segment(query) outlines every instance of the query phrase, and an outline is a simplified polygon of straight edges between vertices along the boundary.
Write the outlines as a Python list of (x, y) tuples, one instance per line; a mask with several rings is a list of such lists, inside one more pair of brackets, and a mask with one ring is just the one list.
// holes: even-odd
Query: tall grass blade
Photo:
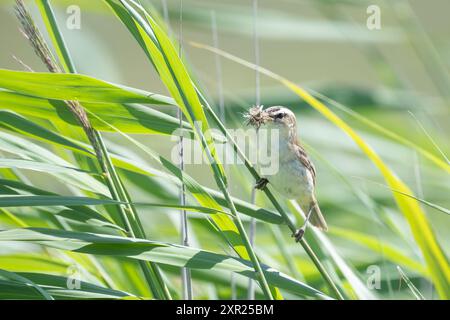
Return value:
[[(437, 240), (433, 232), (426, 216), (415, 199), (403, 197), (397, 193), (392, 194), (399, 208), (408, 222), (415, 239), (420, 248), (425, 260), (434, 284), (441, 298), (446, 299), (450, 299), (450, 268), (448, 260)], [(299, 96), (331, 122), (345, 132), (360, 148), (366, 155), (377, 167), (387, 183), (392, 188), (408, 194), (414, 194), (391, 170), (371, 147), (347, 124), (322, 103), (316, 99), (305, 90), (294, 83), (264, 68), (258, 67), (251, 63), (225, 52), (208, 46), (196, 44), (195, 46), (202, 48), (223, 56), (245, 66), (259, 71), (267, 76), (277, 80)]]
[(45, 300), (54, 300), (54, 299), (48, 292), (32, 281), (27, 278), (15, 273), (0, 269), (0, 281), (10, 281), (14, 284), (15, 283), (21, 284), (32, 288), (38, 292)]
[(0, 69), (0, 87), (23, 94), (49, 99), (66, 100), (71, 100), (83, 102), (104, 103), (143, 103), (169, 105), (173, 103), (173, 100), (161, 95), (150, 93), (144, 91), (110, 83), (96, 79), (92, 77), (78, 74), (44, 73), (16, 71)]
[(421, 293), (408, 277), (398, 265), (397, 268), (397, 269), (401, 276), (401, 279), (406, 282), (407, 285), (417, 300), (425, 300), (424, 296)]
[[(150, 261), (179, 267), (186, 266), (192, 269), (203, 269), (217, 271), (235, 272), (247, 277), (256, 278), (253, 267), (248, 261), (238, 258), (234, 258), (212, 252), (189, 247), (141, 239), (134, 239), (100, 234), (73, 232), (59, 230), (36, 228), (27, 228), (25, 229), (13, 229), (0, 232), (0, 241), (6, 243), (10, 241), (19, 241), (35, 243), (54, 248), (82, 253), (98, 255), (110, 255), (121, 256), (144, 261)], [(330, 299), (326, 295), (278, 271), (267, 266), (263, 266), (268, 279), (271, 284), (299, 295), (324, 299)]]
[[(216, 152), (211, 135), (209, 133), (209, 128), (207, 120), (195, 88), (186, 69), (178, 56), (176, 51), (168, 37), (155, 21), (143, 8), (139, 6), (135, 9), (136, 4), (129, 1), (119, 0), (139, 26), (138, 28), (145, 43), (154, 65), (161, 79), (194, 129), (195, 134), (210, 162), (209, 164), (214, 174), (216, 182), (224, 194), (226, 199), (233, 214), (235, 221), (246, 250), (256, 269), (262, 287), (268, 299), (273, 297), (269, 290), (264, 274), (260, 267), (259, 262), (249, 243), (241, 222), (229, 195), (227, 189), (227, 182), (223, 167), (218, 160)], [(138, 13), (139, 9), (142, 13), (142, 15)]]

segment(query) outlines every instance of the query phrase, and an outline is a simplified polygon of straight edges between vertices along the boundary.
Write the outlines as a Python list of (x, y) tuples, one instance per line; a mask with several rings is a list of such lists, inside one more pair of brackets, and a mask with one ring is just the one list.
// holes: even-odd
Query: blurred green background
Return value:
[[(347, 106), (378, 124), (406, 138), (443, 159), (430, 138), (447, 155), (449, 150), (450, 90), (449, 72), (450, 62), (450, 2), (445, 0), (405, 1), (259, 0), (257, 24), (261, 65), (305, 87), (313, 89)], [(264, 106), (281, 105), (289, 107), (297, 114), (300, 136), (310, 152), (318, 173), (317, 191), (321, 206), (330, 226), (359, 232), (389, 243), (414, 256), (419, 256), (406, 223), (396, 208), (390, 190), (373, 182), (385, 184), (378, 171), (345, 134), (290, 92), (271, 79), (261, 76), (261, 102)], [(232, 129), (243, 125), (242, 113), (255, 103), (255, 72), (221, 57), (222, 81), (217, 81), (216, 57), (211, 53), (191, 46), (189, 40), (213, 45), (211, 14), (216, 14), (219, 48), (250, 61), (255, 61), (252, 2), (247, 0), (215, 1), (183, 0), (182, 22), (180, 26), (180, 1), (168, 0), (170, 29), (174, 38), (179, 38), (182, 26), (182, 47), (184, 60), (216, 107), (218, 101), (219, 83), (223, 84), (227, 124)], [(67, 5), (78, 5), (81, 9), (81, 30), (62, 30), (79, 72), (104, 80), (167, 95), (168, 93), (143, 53), (127, 31), (101, 1), (53, 0), (60, 26), (65, 24)], [(450, 181), (447, 174), (413, 150), (390, 139), (343, 112), (331, 106), (348, 123), (359, 132), (401, 179), (421, 198), (446, 208), (450, 207)], [(19, 31), (12, 9), (13, 1), (3, 0), (0, 6), (0, 68), (23, 70), (13, 55), (37, 71), (46, 71)], [(360, 271), (363, 279), (367, 276), (366, 267), (373, 264), (383, 267), (383, 280), (398, 276), (394, 263), (387, 262), (381, 253), (356, 244), (347, 238), (331, 233), (330, 237), (340, 254)], [(179, 242), (177, 210), (143, 208), (138, 210), (152, 238), (170, 242)], [(178, 190), (168, 182), (153, 178), (138, 184), (130, 174), (126, 182), (135, 201), (151, 201), (152, 195), (156, 199), (176, 200)], [(437, 237), (448, 256), (450, 252), (449, 217), (443, 212), (424, 206)], [(229, 169), (231, 194), (249, 202), (251, 186), (250, 176), (239, 166)], [(257, 239), (257, 251), (269, 265), (278, 259), (276, 242), (266, 228), (259, 228)], [(223, 250), (223, 244), (201, 229), (194, 216), (190, 221), (195, 232), (191, 244), (213, 250)], [(138, 140), (169, 157), (174, 144), (170, 138), (154, 135), (138, 135)], [(213, 176), (203, 166), (187, 165), (187, 171), (203, 184), (214, 188)], [(381, 30), (368, 30), (366, 25), (368, 5), (378, 5), (381, 10)], [(144, 162), (152, 162), (114, 133), (106, 135), (117, 150), (128, 148), (128, 152)], [(56, 182), (51, 184), (41, 175), (27, 173), (35, 184), (45, 189), (60, 192), (65, 187)], [(389, 299), (394, 291), (399, 291), (399, 297), (410, 297), (410, 293), (399, 289), (399, 284), (384, 284), (380, 294)], [(431, 285), (410, 269), (410, 277), (416, 280), (423, 294), (433, 298)], [(163, 16), (161, 1), (147, 1), (154, 5)], [(288, 230), (282, 229), (284, 238), (277, 241), (290, 242)], [(175, 108), (160, 108), (163, 111), (175, 116)], [(393, 229), (398, 229), (405, 239), (399, 240)], [(290, 248), (291, 255), (300, 255), (299, 251)], [(146, 192), (147, 187), (154, 188), (155, 194)], [(268, 205), (259, 199), (261, 205)]]

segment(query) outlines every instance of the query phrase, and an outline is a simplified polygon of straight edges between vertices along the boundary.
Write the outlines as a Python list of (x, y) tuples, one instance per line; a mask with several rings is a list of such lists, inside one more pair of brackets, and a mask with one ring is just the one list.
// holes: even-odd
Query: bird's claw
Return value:
[(263, 190), (269, 182), (268, 179), (264, 178), (262, 178), (258, 180), (254, 187), (256, 189)]
[(292, 236), (294, 237), (296, 242), (300, 242), (303, 237), (305, 233), (305, 229), (303, 228), (301, 228), (297, 230)]

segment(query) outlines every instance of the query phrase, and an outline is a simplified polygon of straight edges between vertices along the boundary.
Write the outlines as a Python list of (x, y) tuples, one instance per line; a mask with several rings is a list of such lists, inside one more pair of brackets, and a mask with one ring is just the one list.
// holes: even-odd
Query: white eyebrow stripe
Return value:
[(279, 111), (273, 113), (271, 113), (275, 116), (282, 114), (284, 115), (285, 113), (283, 110), (279, 110)]

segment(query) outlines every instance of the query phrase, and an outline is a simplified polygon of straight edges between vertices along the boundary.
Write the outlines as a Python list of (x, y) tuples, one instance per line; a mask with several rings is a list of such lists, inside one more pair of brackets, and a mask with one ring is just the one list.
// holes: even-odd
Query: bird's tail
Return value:
[(317, 202), (318, 201), (314, 201), (312, 205), (312, 209), (313, 211), (309, 220), (312, 225), (324, 231), (328, 231), (328, 227), (324, 217), (321, 211)]

